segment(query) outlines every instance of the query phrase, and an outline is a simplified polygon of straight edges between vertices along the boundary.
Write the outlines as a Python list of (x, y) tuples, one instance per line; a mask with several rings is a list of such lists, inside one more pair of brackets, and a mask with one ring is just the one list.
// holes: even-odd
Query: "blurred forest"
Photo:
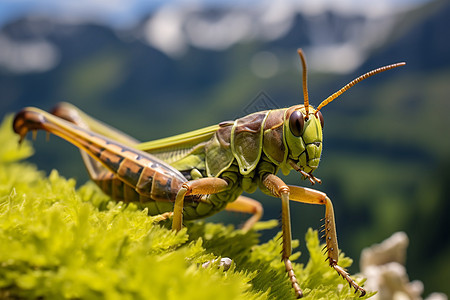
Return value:
[[(309, 85), (310, 103), (316, 105), (354, 78), (374, 68), (406, 60), (407, 66), (372, 77), (354, 87), (322, 111), (325, 119), (323, 152), (320, 166), (315, 175), (324, 181), (317, 189), (327, 193), (334, 202), (340, 249), (357, 261), (362, 249), (386, 238), (396, 231), (405, 231), (410, 239), (407, 262), (410, 279), (424, 281), (426, 295), (435, 291), (450, 294), (450, 227), (448, 215), (450, 211), (450, 140), (447, 130), (450, 126), (450, 40), (447, 32), (450, 27), (450, 1), (436, 0), (408, 9), (375, 17), (356, 13), (341, 13), (332, 9), (314, 13), (291, 12), (289, 23), (261, 21), (264, 15), (252, 8), (213, 6), (191, 9), (165, 7), (151, 11), (132, 27), (119, 28), (91, 20), (76, 22), (59, 17), (39, 14), (21, 17), (1, 24), (0, 33), (0, 118), (25, 106), (36, 106), (47, 110), (60, 101), (70, 102), (91, 115), (143, 141), (165, 137), (240, 117), (258, 109), (290, 106), (302, 102), (300, 64), (296, 49), (304, 47), (309, 68)], [(46, 142), (43, 133), (33, 144), (37, 152), (30, 160), (44, 170), (58, 169), (63, 176), (76, 178), (79, 183), (89, 180), (76, 148), (53, 136)], [(293, 237), (302, 241), (308, 227), (319, 228), (324, 208), (292, 203), (291, 208)], [(264, 219), (280, 218), (280, 201), (257, 192), (252, 197), (261, 201), (265, 209)], [(211, 218), (216, 222), (240, 224), (248, 217), (225, 212)], [(296, 174), (291, 174), (285, 179), (290, 184), (311, 186)], [(240, 26), (247, 28), (247, 34), (240, 36)], [(224, 25), (230, 35), (222, 35)], [(356, 262), (350, 272), (358, 271)], [(267, 234), (266, 240), (274, 235), (274, 231)]]

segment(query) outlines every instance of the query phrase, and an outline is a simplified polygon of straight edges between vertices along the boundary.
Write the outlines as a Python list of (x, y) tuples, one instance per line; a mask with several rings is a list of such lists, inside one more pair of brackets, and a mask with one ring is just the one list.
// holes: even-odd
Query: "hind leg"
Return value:
[[(84, 129), (98, 133), (115, 140), (123, 144), (130, 146), (137, 145), (139, 141), (130, 136), (95, 119), (83, 112), (72, 104), (61, 102), (55, 106), (51, 112), (54, 115), (72, 123)], [(114, 176), (112, 172), (108, 170), (99, 162), (93, 158), (84, 151), (80, 150), (81, 155), (88, 172), (91, 179), (98, 184), (98, 182), (105, 178), (110, 178)]]

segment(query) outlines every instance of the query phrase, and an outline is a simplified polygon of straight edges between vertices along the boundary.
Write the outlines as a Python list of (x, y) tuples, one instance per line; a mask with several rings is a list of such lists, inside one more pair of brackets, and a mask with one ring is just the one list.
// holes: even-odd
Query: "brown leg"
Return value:
[(181, 230), (182, 226), (183, 211), (184, 201), (184, 197), (188, 195), (205, 195), (217, 193), (223, 191), (228, 188), (228, 182), (223, 179), (219, 178), (210, 178), (208, 177), (189, 181), (184, 183), (178, 192), (175, 201), (174, 209), (173, 214), (173, 218), (172, 229), (177, 231)]
[(245, 196), (239, 196), (236, 200), (228, 204), (225, 209), (229, 211), (239, 212), (253, 214), (253, 216), (246, 221), (242, 229), (246, 231), (250, 230), (254, 225), (254, 224), (260, 220), (263, 214), (263, 208), (260, 202)]
[(304, 203), (325, 205), (326, 210), (325, 214), (324, 235), (326, 242), (327, 253), (330, 266), (336, 270), (355, 290), (355, 292), (360, 291), (362, 297), (366, 294), (365, 290), (361, 287), (349, 276), (348, 272), (337, 264), (339, 253), (333, 207), (331, 200), (326, 195), (326, 194), (312, 189), (293, 186), (289, 186), (290, 192), (291, 192), (290, 197), (291, 200)]

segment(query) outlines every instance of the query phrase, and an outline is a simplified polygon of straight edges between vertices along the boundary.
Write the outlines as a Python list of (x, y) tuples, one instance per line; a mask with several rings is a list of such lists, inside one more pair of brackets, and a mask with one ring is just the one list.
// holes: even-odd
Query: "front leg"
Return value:
[(303, 293), (294, 272), (291, 261), (289, 260), (292, 250), (291, 243), (292, 239), (291, 234), (291, 227), (289, 205), (290, 192), (290, 188), (277, 176), (272, 174), (267, 174), (263, 179), (263, 183), (266, 188), (275, 196), (281, 198), (282, 204), (282, 259), (285, 265), (286, 271), (287, 272), (293, 288), (298, 298), (303, 297)]
[(289, 209), (289, 200), (305, 203), (326, 205), (324, 231), (325, 233), (327, 253), (330, 266), (336, 270), (355, 290), (355, 292), (360, 291), (363, 297), (367, 292), (353, 280), (345, 269), (338, 265), (339, 250), (338, 247), (336, 230), (333, 206), (331, 201), (324, 193), (311, 189), (294, 186), (287, 186), (280, 178), (272, 174), (264, 176), (263, 183), (274, 196), (282, 198), (282, 221), (283, 247), (282, 258), (285, 264), (290, 280), (298, 298), (303, 296), (302, 291), (297, 280), (289, 258), (291, 254), (291, 229)]
[(361, 293), (361, 297), (365, 295), (366, 291), (353, 280), (345, 269), (338, 265), (338, 261), (339, 253), (336, 230), (333, 206), (331, 201), (326, 194), (312, 189), (295, 186), (289, 186), (290, 192), (290, 199), (294, 201), (311, 204), (318, 204), (325, 205), (326, 211), (325, 213), (324, 236), (326, 240), (326, 245), (329, 264), (333, 268), (355, 289), (355, 293), (359, 290)]

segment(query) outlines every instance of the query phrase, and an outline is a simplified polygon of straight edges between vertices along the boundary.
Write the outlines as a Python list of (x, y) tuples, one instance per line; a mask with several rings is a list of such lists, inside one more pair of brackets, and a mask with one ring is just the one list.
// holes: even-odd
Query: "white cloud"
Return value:
[(178, 57), (184, 53), (187, 47), (187, 43), (185, 35), (182, 28), (183, 12), (175, 7), (167, 5), (163, 7), (154, 14), (153, 17), (148, 20), (144, 27), (144, 37), (147, 42), (157, 49), (173, 57)]
[(42, 72), (49, 70), (56, 66), (59, 61), (59, 51), (51, 44), (44, 40), (40, 40), (21, 42), (11, 40), (5, 36), (0, 35), (0, 65), (10, 71), (15, 73)]
[(281, 1), (266, 1), (265, 4), (261, 5), (257, 14), (259, 22), (262, 24), (259, 31), (260, 36), (268, 40), (273, 40), (282, 37), (291, 28), (296, 12), (292, 3), (288, 0), (283, 0)]
[(342, 44), (333, 44), (325, 46), (316, 46), (312, 48), (305, 48), (305, 54), (308, 58), (309, 64), (315, 71), (339, 73), (347, 73), (352, 71), (361, 65), (366, 57), (365, 52), (357, 44), (351, 43), (346, 43)]
[(187, 35), (192, 45), (197, 47), (218, 50), (223, 50), (239, 42), (247, 39), (251, 36), (253, 28), (250, 16), (245, 12), (232, 11), (213, 19), (200, 16), (188, 19), (185, 25)]

